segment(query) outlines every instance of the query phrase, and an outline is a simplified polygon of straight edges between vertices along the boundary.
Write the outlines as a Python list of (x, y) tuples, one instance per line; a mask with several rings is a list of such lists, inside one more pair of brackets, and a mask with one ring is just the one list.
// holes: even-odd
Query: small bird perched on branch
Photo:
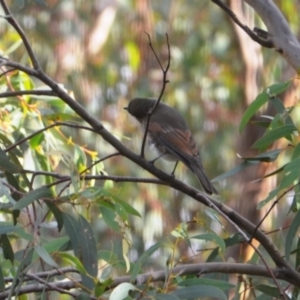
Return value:
[[(183, 162), (189, 169), (195, 173), (204, 189), (207, 194), (218, 194), (218, 193), (204, 172), (199, 153), (196, 143), (182, 116), (173, 108), (165, 104), (160, 102), (150, 117), (148, 129), (148, 133), (150, 144), (154, 146), (155, 150), (159, 153), (160, 157), (168, 160), (179, 161)], [(156, 99), (136, 98), (129, 102), (129, 106), (124, 108), (140, 122), (144, 130), (146, 129), (147, 120), (150, 111), (156, 103)]]

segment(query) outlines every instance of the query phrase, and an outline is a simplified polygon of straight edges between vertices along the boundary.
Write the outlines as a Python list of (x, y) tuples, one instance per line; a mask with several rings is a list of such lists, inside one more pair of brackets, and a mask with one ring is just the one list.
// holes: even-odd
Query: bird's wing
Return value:
[(175, 129), (169, 127), (164, 127), (158, 123), (150, 122), (149, 127), (149, 133), (153, 140), (165, 147), (168, 152), (176, 156), (176, 157), (190, 168), (191, 158), (198, 156), (198, 150), (194, 138), (189, 130)]
[(149, 134), (156, 144), (159, 144), (165, 148), (168, 152), (172, 154), (185, 164), (189, 168), (195, 173), (202, 185), (205, 191), (209, 194), (213, 193), (218, 194), (217, 190), (214, 187), (205, 174), (203, 168), (195, 141), (190, 131), (189, 130), (175, 129), (168, 127), (164, 127), (157, 123), (151, 122), (149, 125)]

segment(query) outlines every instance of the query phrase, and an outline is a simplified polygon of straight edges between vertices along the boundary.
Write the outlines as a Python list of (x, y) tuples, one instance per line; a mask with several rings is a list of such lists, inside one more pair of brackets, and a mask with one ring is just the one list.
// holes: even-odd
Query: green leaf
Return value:
[(275, 161), (278, 157), (282, 150), (280, 149), (277, 149), (265, 152), (253, 157), (242, 157), (243, 161), (243, 162), (232, 169), (216, 177), (211, 181), (214, 182), (220, 181), (236, 174), (251, 166), (258, 164), (260, 162), (270, 162)]
[(286, 164), (283, 170), (284, 174), (284, 176), (280, 183), (279, 188), (279, 189), (283, 189), (288, 187), (293, 184), (294, 184), (295, 181), (299, 182), (300, 172), (300, 157), (299, 157), (295, 159)]
[(274, 150), (268, 151), (260, 154), (254, 157), (242, 157), (243, 160), (248, 161), (268, 162), (272, 162), (276, 160), (281, 152), (283, 150), (281, 149), (276, 149)]
[(98, 252), (98, 259), (101, 259), (112, 265), (117, 264), (119, 262), (119, 258), (118, 258), (117, 254), (113, 253), (115, 252), (104, 250), (102, 250)]
[(298, 143), (294, 149), (292, 156), (292, 160), (296, 159), (296, 158), (300, 157), (300, 143)]
[(256, 98), (249, 106), (242, 117), (242, 118), (240, 125), (239, 130), (240, 134), (242, 132), (249, 121), (257, 112), (261, 106), (263, 106), (269, 100), (269, 96), (264, 91), (256, 97)]
[(46, 197), (48, 198), (52, 197), (52, 193), (51, 192), (48, 188), (44, 187), (42, 187), (35, 190), (33, 190), (29, 192), (16, 203), (13, 207), (14, 210), (20, 210), (26, 207), (36, 200), (40, 198)]
[(285, 166), (283, 166), (279, 168), (274, 171), (263, 176), (263, 178), (266, 178), (277, 174), (283, 172)]
[(300, 264), (300, 250), (299, 252), (300, 246), (300, 238), (298, 238), (297, 247), (296, 255), (295, 264), (295, 269), (297, 269)]
[(84, 167), (82, 166), (86, 166), (87, 160), (85, 152), (82, 149), (82, 148), (77, 145), (75, 145), (74, 150), (74, 155), (73, 157), (74, 161), (76, 164), (77, 169), (80, 170)]
[(223, 180), (236, 174), (251, 166), (255, 165), (259, 163), (258, 161), (245, 161), (240, 164), (232, 169), (214, 178), (211, 182), (215, 182)]
[(3, 274), (2, 268), (0, 265), (0, 292), (3, 292), (5, 289), (5, 282)]
[(262, 106), (271, 98), (272, 98), (288, 89), (291, 83), (291, 80), (288, 81), (276, 84), (273, 85), (263, 91), (262, 93), (258, 95), (254, 101), (250, 104), (243, 116), (240, 125), (239, 130), (241, 133), (244, 129), (246, 125), (252, 117), (259, 109)]
[(287, 80), (287, 81), (275, 84), (272, 85), (265, 90), (267, 94), (268, 94), (270, 98), (273, 98), (278, 95), (282, 93), (287, 90), (290, 86), (292, 82), (292, 80)]
[(112, 285), (113, 281), (111, 278), (107, 278), (109, 279), (99, 282), (101, 281), (97, 281), (95, 289), (95, 296), (98, 297), (99, 297), (108, 290), (109, 290), (110, 286)]
[(262, 292), (267, 295), (277, 298), (280, 298), (281, 300), (280, 293), (280, 292), (277, 287), (275, 287), (267, 285), (258, 285), (254, 287), (256, 288), (255, 289)]
[(252, 147), (253, 148), (262, 149), (267, 147), (272, 143), (277, 140), (281, 138), (285, 138), (289, 140), (291, 139), (291, 135), (298, 130), (297, 129), (294, 125), (287, 124), (267, 132), (263, 137), (256, 141)]
[(285, 246), (285, 252), (286, 260), (289, 261), (294, 239), (297, 233), (298, 229), (300, 225), (300, 211), (298, 211), (292, 222), (290, 226), (286, 237)]
[(89, 276), (82, 274), (82, 284), (89, 290), (94, 290), (95, 283), (92, 277), (97, 276), (98, 271), (97, 250), (96, 243), (94, 235), (92, 228), (90, 224), (84, 217), (80, 215), (76, 218), (69, 214), (63, 213), (63, 218), (66, 231), (71, 241), (72, 246), (76, 257), (80, 259), (85, 269)]
[(140, 50), (139, 46), (135, 43), (131, 41), (129, 41), (125, 43), (125, 47), (128, 54), (128, 61), (131, 68), (135, 71), (137, 71), (139, 66), (140, 66), (141, 59)]
[[(141, 217), (141, 216), (137, 210), (136, 210), (130, 205), (126, 202), (122, 200), (109, 190), (107, 189), (102, 188), (100, 190), (100, 194), (103, 196), (105, 196), (109, 199), (111, 199), (115, 202), (121, 204), (127, 213), (136, 216)], [(100, 202), (99, 204), (101, 205), (102, 203)]]
[(22, 39), (21, 38), (17, 40), (11, 45), (11, 46), (6, 49), (5, 48), (5, 53), (4, 51), (3, 56), (8, 56), (19, 48), (23, 43)]
[(69, 240), (69, 238), (67, 237), (59, 237), (61, 238), (56, 238), (48, 242), (46, 242), (42, 245), (45, 250), (49, 253), (51, 253), (55, 252), (60, 251), (61, 247), (66, 244)]
[(20, 193), (16, 191), (19, 191), (24, 192), (20, 187), (18, 181), (13, 174), (10, 173), (6, 171), (5, 174), (7, 180), (9, 184), (15, 188), (15, 191), (12, 192), (11, 195), (15, 201), (18, 201), (21, 197)]
[(79, 294), (77, 294), (76, 298), (73, 299), (77, 300), (91, 300), (91, 298), (89, 294), (87, 292), (83, 291), (79, 291)]
[(4, 171), (6, 171), (12, 174), (15, 173), (19, 173), (21, 169), (16, 164), (12, 163), (6, 153), (0, 148), (0, 169)]
[(31, 138), (29, 143), (31, 148), (34, 149), (42, 143), (44, 139), (44, 133), (40, 133), (36, 135)]
[(76, 267), (77, 271), (81, 273), (82, 274), (87, 274), (87, 273), (83, 265), (79, 259), (75, 256), (72, 255), (68, 253), (59, 253), (60, 258), (62, 258), (64, 260), (68, 261), (68, 263), (69, 263)]
[(251, 124), (265, 128), (268, 128), (269, 127), (271, 122), (270, 120), (265, 120), (267, 121), (252, 121)]
[(4, 234), (0, 236), (0, 244), (2, 247), (3, 254), (4, 258), (10, 260), (13, 265), (14, 261), (14, 253), (12, 247), (8, 238), (6, 234)]
[(140, 213), (134, 208), (130, 205), (124, 201), (120, 199), (117, 197), (113, 197), (113, 200), (121, 205), (122, 205), (122, 206), (126, 212), (126, 213), (130, 214), (134, 216), (141, 217)]
[(265, 206), (268, 202), (270, 202), (279, 192), (280, 190), (281, 189), (277, 188), (275, 189), (269, 193), (269, 194), (266, 199), (263, 200), (258, 203), (257, 208), (258, 210)]
[[(237, 233), (230, 237), (225, 239), (224, 240), (226, 247), (226, 248), (242, 243), (240, 242), (244, 242), (244, 238), (239, 234)], [(219, 247), (216, 247), (211, 253), (207, 259), (207, 262), (211, 262), (219, 255), (220, 251)]]
[(13, 225), (13, 223), (9, 222), (0, 222), (0, 235), (5, 234), (6, 234), (14, 232), (21, 230), (24, 230), (18, 225)]
[(217, 288), (210, 286), (200, 285), (196, 285), (198, 286), (191, 286), (175, 290), (172, 294), (171, 292), (171, 294), (176, 296), (181, 299), (191, 299), (209, 297), (210, 299), (214, 298), (227, 300), (227, 298), (224, 292)]
[(104, 221), (109, 227), (118, 232), (120, 232), (120, 228), (118, 222), (115, 221), (116, 215), (115, 211), (110, 208), (107, 207), (103, 205), (99, 205), (99, 208), (102, 215)]
[(294, 125), (294, 123), (290, 115), (294, 108), (294, 106), (293, 106), (289, 108), (285, 108), (285, 107), (281, 99), (277, 97), (273, 98), (271, 100), (272, 105), (274, 106), (276, 110), (280, 115), (281, 119), (283, 120), (285, 124), (289, 124)]
[(144, 252), (136, 262), (131, 272), (131, 282), (133, 282), (135, 281), (139, 271), (141, 267), (145, 261), (147, 259), (158, 249), (163, 245), (162, 243), (158, 242), (150, 247), (149, 249)]
[(210, 241), (218, 245), (219, 246), (222, 253), (225, 251), (226, 247), (225, 243), (223, 239), (217, 235), (212, 233), (208, 233), (206, 234), (197, 235), (190, 238), (193, 239), (198, 239), (203, 240)]
[(63, 221), (63, 216), (61, 210), (57, 207), (55, 203), (51, 201), (45, 201), (46, 204), (52, 213), (57, 223), (58, 229), (59, 233), (60, 232), (64, 224)]
[(14, 279), (10, 287), (10, 293), (8, 297), (8, 299), (10, 299), (17, 285), (21, 285), (28, 269), (30, 268), (32, 261), (34, 249), (27, 247), (23, 254), (24, 255), (16, 272), (14, 275)]
[(49, 254), (44, 248), (38, 245), (37, 244), (34, 248), (39, 257), (46, 263), (50, 266), (54, 267), (55, 268), (59, 268), (59, 267)]

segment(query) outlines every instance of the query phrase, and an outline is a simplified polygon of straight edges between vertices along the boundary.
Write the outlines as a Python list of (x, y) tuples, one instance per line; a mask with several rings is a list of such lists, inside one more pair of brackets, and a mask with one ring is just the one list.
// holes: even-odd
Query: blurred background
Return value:
[[(237, 156), (249, 156), (258, 154), (249, 148), (264, 131), (252, 125), (240, 135), (238, 128), (242, 114), (248, 106), (263, 89), (274, 83), (291, 78), (295, 73), (274, 49), (263, 49), (232, 23), (225, 13), (211, 1), (179, 0), (96, 0), (92, 1), (70, 0), (47, 0), (45, 5), (28, 1), (7, 1), (14, 15), (24, 30), (45, 72), (73, 93), (76, 100), (95, 116), (119, 139), (129, 148), (139, 154), (142, 137), (135, 120), (122, 109), (134, 97), (158, 97), (162, 87), (162, 72), (149, 46), (148, 34), (162, 65), (166, 66), (168, 55), (166, 33), (168, 34), (171, 52), (171, 66), (168, 75), (168, 83), (162, 101), (176, 108), (185, 117), (196, 139), (207, 175), (212, 179), (229, 170), (242, 161)], [(212, 231), (217, 232), (223, 237), (230, 235), (232, 231), (208, 209), (191, 199), (166, 187), (152, 184), (97, 182), (134, 207), (143, 217), (133, 217), (130, 224), (133, 242), (130, 258), (133, 262), (147, 248), (159, 240), (174, 247), (176, 239), (170, 233), (183, 222), (187, 222), (189, 235)], [(252, 183), (277, 167), (261, 164), (232, 177), (214, 183), (220, 194), (220, 199), (256, 223), (261, 218), (256, 209), (257, 202), (265, 197), (276, 184), (274, 178)], [(0, 50), (15, 61), (28, 64), (28, 57), (19, 37), (2, 18), (0, 29), (1, 37)], [(88, 211), (99, 245), (104, 249), (117, 251), (121, 246), (120, 235), (108, 227), (100, 217), (97, 208)], [(99, 159), (116, 151), (100, 137), (82, 130), (68, 129), (64, 131), (78, 143), (96, 152)], [(103, 162), (103, 171), (110, 175), (145, 177), (152, 176), (121, 156), (117, 156)], [(264, 25), (250, 7), (238, 0), (231, 0), (226, 2), (240, 19), (251, 28), (255, 26), (265, 29)], [(199, 260), (205, 251), (199, 252), (204, 247), (198, 240), (191, 248), (183, 240), (176, 244), (176, 257), (183, 262)], [(289, 22), (295, 34), (299, 35), (299, 17), (294, 12), (299, 10), (299, 1), (283, 1), (275, 1)], [(175, 175), (188, 184), (199, 187), (196, 177), (180, 163)], [(286, 210), (283, 203), (282, 210), (277, 210), (275, 226), (271, 218), (263, 224), (270, 228), (285, 224)], [(165, 253), (161, 252), (152, 262), (152, 266), (165, 264), (170, 252), (167, 248)], [(281, 96), (286, 105), (293, 105), (297, 100), (295, 94)], [(172, 171), (173, 163), (158, 161), (156, 165), (168, 172)], [(150, 159), (154, 156), (147, 151), (146, 157)], [(272, 114), (266, 106), (264, 114)], [(237, 255), (237, 259), (248, 259)], [(36, 81), (37, 86), (44, 85)]]

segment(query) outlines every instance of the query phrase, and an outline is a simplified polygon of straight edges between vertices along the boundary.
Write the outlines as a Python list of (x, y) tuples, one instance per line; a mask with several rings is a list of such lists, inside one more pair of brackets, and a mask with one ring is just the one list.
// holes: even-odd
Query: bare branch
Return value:
[[(178, 274), (182, 275), (197, 274), (200, 276), (206, 274), (214, 273), (233, 274), (241, 274), (261, 276), (270, 278), (270, 274), (268, 270), (264, 267), (250, 264), (238, 263), (228, 263), (218, 262), (216, 263), (205, 263), (187, 264), (175, 267), (169, 270), (169, 274), (178, 275)], [(165, 270), (153, 272), (137, 275), (135, 283), (139, 285), (144, 284), (150, 280), (151, 282), (164, 281), (167, 275)], [(296, 278), (287, 278), (286, 273), (279, 268), (271, 268), (272, 273), (276, 274), (276, 278), (284, 280), (296, 285), (298, 284)], [(118, 285), (123, 282), (130, 282), (130, 276), (123, 276), (115, 279), (111, 286), (114, 287)]]
[(268, 30), (268, 34), (271, 38), (275, 48), (279, 52), (280, 52), (287, 61), (293, 68), (297, 72), (299, 72), (300, 66), (300, 44), (297, 38), (293, 33), (286, 19), (273, 0), (243, 0), (250, 6), (251, 6), (260, 17), (265, 24)]
[(110, 158), (121, 155), (119, 152), (115, 152), (117, 153), (113, 153), (92, 163), (90, 166), (85, 169), (80, 173), (81, 175), (88, 171), (89, 170), (94, 166), (99, 163), (104, 161)]
[(253, 238), (253, 234), (254, 236), (257, 229), (258, 229), (270, 213), (276, 205), (280, 200), (281, 199), (292, 190), (296, 187), (295, 186), (299, 184), (298, 182), (297, 184), (289, 189), (288, 189), (281, 194), (272, 204), (271, 206), (266, 213), (259, 223), (257, 225), (255, 230), (252, 235), (251, 239)]
[[(40, 278), (50, 278), (55, 276), (62, 275), (68, 273), (80, 273), (73, 267), (65, 267), (63, 268), (57, 269), (41, 272), (35, 273), (35, 276), (37, 276)], [(13, 282), (14, 278), (12, 277), (4, 277), (4, 283)], [(25, 277), (23, 280), (25, 282), (31, 279)]]
[[(199, 276), (212, 273), (235, 274), (244, 274), (252, 276), (261, 276), (270, 278), (270, 272), (264, 267), (250, 264), (238, 263), (228, 263), (219, 262), (215, 263), (209, 263), (187, 264), (175, 267), (169, 270), (169, 274), (178, 275), (178, 274), (182, 275), (197, 274)], [(64, 289), (65, 291), (76, 288), (80, 285), (81, 281), (65, 281), (51, 282), (46, 286), (42, 284), (29, 284), (20, 288), (19, 293), (20, 294), (39, 292), (43, 290), (51, 290)], [(165, 270), (157, 271), (137, 275), (136, 281), (133, 283), (139, 285), (144, 284), (150, 281), (153, 282), (165, 281), (167, 275)], [(276, 274), (276, 278), (292, 283), (290, 284), (299, 285), (297, 278), (289, 277), (287, 273), (280, 268), (271, 268), (272, 273)], [(130, 276), (116, 277), (110, 286), (110, 289), (115, 287), (122, 283), (132, 281)], [(40, 278), (43, 278), (47, 277), (47, 272), (34, 274)], [(0, 299), (7, 299), (7, 291), (0, 293)], [(9, 282), (6, 278), (4, 282)], [(50, 274), (55, 271), (49, 271)]]
[(234, 13), (227, 5), (220, 0), (210, 0), (217, 5), (227, 13), (234, 23), (235, 23), (241, 28), (255, 41), (261, 45), (267, 48), (274, 48), (273, 42), (272, 42), (269, 37), (268, 39), (262, 38), (262, 36), (257, 34), (257, 31), (253, 31), (247, 26), (241, 23), (237, 16)]
[(50, 96), (56, 96), (56, 95), (53, 91), (49, 90), (29, 90), (23, 91), (19, 90), (21, 91), (9, 91), (0, 93), (0, 98), (4, 98), (17, 96), (28, 95), (33, 95)]
[(75, 128), (88, 130), (94, 132), (94, 131), (92, 128), (82, 125), (74, 123), (62, 122), (58, 121), (60, 122), (56, 122), (48, 126), (36, 131), (30, 135), (26, 137), (25, 137), (16, 143), (10, 146), (5, 149), (5, 152), (8, 152), (35, 136), (54, 127), (61, 126), (65, 126)]
[(170, 67), (171, 54), (170, 53), (170, 47), (168, 34), (166, 34), (167, 45), (168, 49), (168, 60), (166, 68), (163, 68), (162, 64), (159, 59), (154, 48), (153, 47), (151, 40), (150, 35), (146, 33), (147, 36), (149, 41), (149, 46), (154, 54), (159, 65), (163, 73), (163, 80), (162, 78), (163, 83), (161, 91), (159, 96), (157, 100), (154, 105), (148, 113), (146, 125), (141, 148), (141, 157), (144, 158), (144, 151), (149, 125), (150, 120), (151, 116), (160, 102), (165, 90), (166, 86), (166, 85), (169, 81), (167, 79), (167, 74)]

